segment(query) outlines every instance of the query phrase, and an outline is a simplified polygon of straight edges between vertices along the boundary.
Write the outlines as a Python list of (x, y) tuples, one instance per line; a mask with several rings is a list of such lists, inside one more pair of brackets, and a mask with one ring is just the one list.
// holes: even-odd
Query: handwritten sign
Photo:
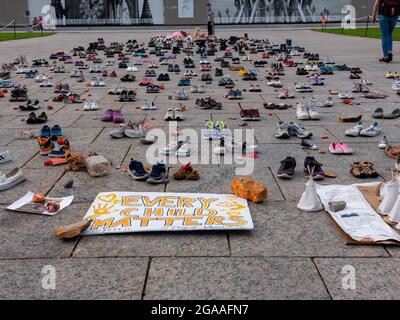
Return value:
[(178, 0), (178, 17), (181, 18), (194, 18), (194, 7), (193, 0)]
[(150, 193), (128, 192), (111, 192), (99, 194), (85, 215), (85, 219), (92, 219), (92, 224), (82, 235), (91, 235), (111, 233), (125, 233), (159, 231), (184, 231), (207, 230), (249, 230), (254, 228), (247, 201), (234, 195), (206, 194), (171, 193)]

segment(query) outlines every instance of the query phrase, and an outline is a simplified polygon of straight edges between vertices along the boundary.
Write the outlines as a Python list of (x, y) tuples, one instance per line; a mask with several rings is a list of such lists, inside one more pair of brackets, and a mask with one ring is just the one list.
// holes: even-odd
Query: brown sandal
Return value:
[(372, 163), (364, 161), (361, 165), (362, 167), (362, 168), (367, 175), (369, 177), (376, 178), (378, 177), (378, 173), (377, 172), (374, 168)]
[(350, 173), (355, 177), (357, 178), (361, 178), (362, 179), (367, 177), (367, 175), (365, 171), (364, 170), (363, 166), (358, 162), (352, 162)]
[(174, 179), (180, 181), (184, 180), (188, 180), (192, 181), (199, 180), (200, 177), (198, 171), (193, 169), (193, 168), (189, 162), (188, 164), (184, 165), (180, 170), (173, 175)]

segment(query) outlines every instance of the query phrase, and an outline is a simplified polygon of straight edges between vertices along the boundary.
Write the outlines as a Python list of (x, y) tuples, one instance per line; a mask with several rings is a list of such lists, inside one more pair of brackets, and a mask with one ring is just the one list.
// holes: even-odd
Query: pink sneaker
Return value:
[(335, 154), (342, 154), (344, 153), (342, 149), (340, 147), (339, 143), (335, 142), (331, 142), (333, 143), (330, 143), (329, 148), (330, 153)]
[(343, 152), (345, 154), (352, 154), (353, 152), (352, 148), (347, 145), (347, 144), (344, 143), (340, 143), (338, 144), (340, 148)]
[(123, 123), (124, 121), (124, 119), (122, 115), (121, 111), (117, 110), (118, 111), (113, 111), (113, 122), (116, 123)]

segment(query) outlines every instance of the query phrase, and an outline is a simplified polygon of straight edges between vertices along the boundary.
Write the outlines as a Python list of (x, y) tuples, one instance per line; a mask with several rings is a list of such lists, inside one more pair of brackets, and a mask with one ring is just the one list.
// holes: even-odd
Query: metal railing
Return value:
[[(293, 23), (313, 23), (321, 21), (321, 15), (307, 16), (302, 17), (299, 15), (294, 16), (272, 16), (250, 17), (242, 16), (238, 22), (236, 17), (232, 17), (228, 16), (222, 17), (216, 17), (215, 22), (217, 24), (270, 24)], [(333, 22), (337, 22), (342, 20), (342, 15), (332, 15), (328, 17), (329, 21)]]
[(108, 18), (110, 19), (59, 19), (55, 21), (57, 26), (82, 25), (98, 26), (103, 25), (153, 25), (153, 19), (149, 18), (141, 18), (119, 19), (114, 19)]

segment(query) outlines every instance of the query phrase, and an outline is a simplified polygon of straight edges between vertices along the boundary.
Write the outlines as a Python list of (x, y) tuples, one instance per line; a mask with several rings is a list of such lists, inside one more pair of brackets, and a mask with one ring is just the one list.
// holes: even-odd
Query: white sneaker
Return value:
[(160, 148), (159, 150), (162, 156), (163, 155), (170, 155), (176, 152), (182, 144), (183, 143), (176, 142), (178, 141), (173, 141), (164, 148)]
[(323, 106), (326, 107), (332, 107), (334, 103), (332, 97), (329, 97), (324, 101)]
[(197, 93), (205, 93), (206, 91), (205, 86), (204, 85), (200, 85), (198, 88)]
[(332, 107), (333, 105), (333, 99), (330, 97), (329, 97), (324, 101), (323, 102), (314, 97), (313, 96), (310, 100), (310, 105), (312, 105), (316, 107)]
[(258, 150), (258, 146), (256, 145), (250, 145), (245, 142), (242, 144), (234, 143), (236, 142), (232, 141), (228, 144), (228, 149), (235, 153), (246, 154), (252, 154), (257, 152)]
[(392, 89), (396, 91), (400, 91), (400, 82), (393, 82), (392, 87)]
[(225, 141), (224, 139), (220, 139), (220, 140), (216, 146), (214, 148), (213, 153), (217, 155), (225, 155), (227, 151), (226, 144), (225, 146)]
[(183, 113), (180, 108), (176, 108), (174, 112), (174, 119), (178, 121), (183, 121), (184, 119)]
[(388, 140), (386, 136), (384, 136), (380, 142), (379, 141), (378, 148), (382, 149), (386, 149), (389, 145), (389, 144)]
[(145, 102), (141, 108), (143, 110), (151, 110), (151, 107), (149, 103), (147, 102)]
[(297, 83), (296, 82), (295, 87), (296, 92), (312, 92), (313, 90), (308, 83)]
[(12, 159), (11, 155), (9, 150), (4, 150), (6, 151), (0, 151), (0, 163), (3, 163), (11, 161)]
[(97, 102), (90, 102), (90, 110), (93, 111), (99, 110), (99, 106), (98, 106)]
[(90, 111), (91, 109), (90, 102), (85, 102), (84, 106), (83, 107), (83, 111)]
[(312, 120), (319, 120), (320, 118), (320, 116), (315, 106), (309, 106), (308, 109), (309, 118)]
[(309, 120), (310, 118), (309, 112), (307, 106), (301, 103), (298, 103), (297, 105), (297, 109), (296, 114), (298, 119), (301, 120)]
[(175, 120), (175, 118), (174, 111), (170, 108), (169, 108), (164, 118), (164, 120), (168, 121)]
[(363, 124), (362, 122), (358, 122), (353, 128), (349, 129), (346, 130), (345, 135), (348, 136), (355, 137), (359, 136), (361, 131), (364, 129)]
[(25, 178), (22, 169), (18, 168), (16, 168), (2, 176), (0, 176), (0, 191), (8, 190), (9, 189), (21, 182), (25, 180)]
[(191, 144), (188, 142), (186, 142), (182, 144), (180, 148), (176, 151), (176, 155), (179, 157), (189, 157), (191, 152)]
[(374, 137), (380, 134), (381, 132), (381, 128), (380, 128), (378, 123), (376, 122), (370, 126), (362, 130), (361, 130), (360, 134), (361, 136)]
[(338, 98), (341, 99), (353, 99), (354, 96), (350, 93), (347, 91), (340, 91), (338, 95)]
[(330, 57), (328, 57), (324, 59), (324, 64), (334, 64), (334, 62), (332, 58)]
[(270, 80), (267, 84), (268, 86), (277, 87), (282, 87), (282, 84), (280, 80)]

